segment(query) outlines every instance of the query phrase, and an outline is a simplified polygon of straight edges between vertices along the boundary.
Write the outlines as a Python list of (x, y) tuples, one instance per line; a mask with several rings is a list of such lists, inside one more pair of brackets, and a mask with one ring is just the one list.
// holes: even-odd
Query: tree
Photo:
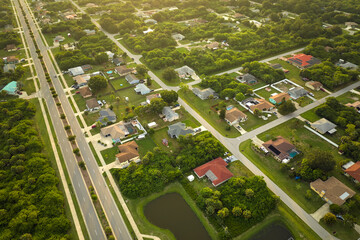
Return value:
[(244, 218), (248, 219), (251, 218), (252, 214), (251, 216), (251, 211), (250, 210), (247, 210), (243, 211), (243, 214)]
[(228, 208), (225, 207), (223, 208), (222, 209), (218, 211), (217, 215), (221, 218), (225, 218), (229, 215), (229, 211)]
[(226, 114), (226, 110), (223, 108), (220, 110), (220, 114), (219, 115), (220, 119), (224, 119)]
[(161, 96), (164, 101), (169, 104), (176, 102), (178, 99), (178, 94), (173, 90), (165, 90), (161, 92)]
[(250, 198), (254, 196), (254, 191), (253, 190), (249, 188), (250, 189), (246, 189), (245, 192), (246, 197)]
[(141, 76), (145, 76), (145, 75), (148, 71), (147, 67), (146, 66), (142, 64), (138, 64), (136, 67), (136, 69), (137, 73), (141, 75)]
[(147, 86), (151, 86), (152, 85), (152, 81), (150, 77), (148, 77), (146, 82)]
[(242, 216), (242, 209), (239, 207), (234, 207), (232, 211), (232, 214), (237, 217)]
[(105, 53), (101, 53), (95, 56), (95, 60), (96, 64), (99, 64), (97, 65), (104, 63), (108, 61), (108, 55)]
[(165, 78), (163, 79), (170, 82), (176, 80), (178, 76), (177, 75), (176, 71), (173, 68), (169, 67), (167, 68), (163, 71), (162, 77)]
[(286, 115), (290, 113), (295, 111), (296, 109), (296, 108), (294, 104), (291, 100), (286, 100), (288, 101), (283, 102), (278, 108), (279, 113), (283, 115)]
[(107, 87), (107, 79), (106, 81), (105, 77), (97, 75), (98, 76), (95, 76), (91, 77), (88, 83), (89, 88), (95, 93)]
[(333, 155), (330, 152), (322, 150), (318, 148), (314, 149), (312, 149), (308, 154), (308, 160), (309, 166), (313, 169), (320, 169), (326, 172), (329, 172), (333, 170), (336, 164), (336, 162)]
[(331, 204), (330, 206), (330, 210), (332, 213), (338, 215), (336, 214), (341, 214), (342, 212), (342, 210), (340, 206), (336, 204)]
[(309, 188), (306, 192), (305, 197), (306, 199), (310, 200), (312, 197), (312, 192)]
[(235, 99), (240, 102), (244, 100), (245, 98), (244, 94), (242, 93), (238, 93), (237, 95), (236, 93)]
[(329, 212), (328, 214), (327, 212), (323, 218), (324, 222), (329, 225), (330, 225), (336, 222), (336, 216), (332, 213)]
[(165, 101), (161, 98), (154, 98), (153, 100), (152, 98), (150, 105), (148, 107), (149, 109), (152, 113), (157, 114), (161, 113), (163, 108), (167, 105)]

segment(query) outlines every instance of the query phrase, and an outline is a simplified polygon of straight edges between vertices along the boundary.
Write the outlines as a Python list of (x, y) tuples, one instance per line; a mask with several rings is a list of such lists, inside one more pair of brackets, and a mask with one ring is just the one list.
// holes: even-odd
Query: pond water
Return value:
[(211, 240), (211, 239), (204, 227), (198, 218), (179, 193), (170, 193), (162, 196), (152, 201), (146, 205), (144, 209), (144, 213), (147, 219), (153, 224), (161, 228), (170, 230), (174, 235), (177, 240)]
[(280, 223), (274, 223), (264, 228), (258, 233), (253, 237), (249, 240), (291, 240), (295, 239), (292, 236), (292, 235), (288, 229)]

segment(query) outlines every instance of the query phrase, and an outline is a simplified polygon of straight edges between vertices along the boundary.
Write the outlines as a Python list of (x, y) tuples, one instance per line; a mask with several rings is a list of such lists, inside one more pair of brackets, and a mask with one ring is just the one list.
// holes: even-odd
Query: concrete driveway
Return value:
[(310, 215), (318, 222), (319, 222), (321, 218), (323, 218), (326, 213), (330, 212), (330, 208), (329, 210), (330, 204), (326, 203), (321, 207), (320, 207), (317, 211)]

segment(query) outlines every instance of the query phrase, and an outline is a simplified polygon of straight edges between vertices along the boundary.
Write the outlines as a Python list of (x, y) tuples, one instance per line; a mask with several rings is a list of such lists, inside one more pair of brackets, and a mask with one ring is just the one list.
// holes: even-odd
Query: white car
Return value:
[(97, 101), (100, 106), (103, 106), (103, 103), (99, 100)]
[(104, 101), (103, 99), (102, 101), (105, 106), (106, 102), (105, 99)]

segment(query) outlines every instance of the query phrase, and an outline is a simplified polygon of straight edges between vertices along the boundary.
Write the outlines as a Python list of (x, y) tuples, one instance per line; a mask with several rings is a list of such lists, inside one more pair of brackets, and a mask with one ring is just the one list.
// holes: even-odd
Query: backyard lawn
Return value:
[(137, 143), (139, 147), (138, 152), (139, 150), (140, 158), (142, 158), (148, 152), (153, 150), (153, 148), (157, 146), (153, 140), (148, 134), (146, 137), (147, 138), (141, 139), (136, 140), (136, 144)]
[(271, 94), (275, 93), (279, 93), (278, 91), (270, 87), (268, 87), (272, 90), (268, 91), (264, 88), (260, 90), (255, 92), (257, 94), (264, 98), (265, 100), (269, 101), (269, 96), (270, 98)]
[[(274, 120), (278, 118), (275, 115), (271, 114), (271, 118), (270, 116), (267, 120), (265, 120), (254, 115), (247, 110), (243, 108), (240, 106), (238, 106), (239, 110), (240, 110), (247, 115), (248, 119), (244, 122), (240, 123), (240, 125), (243, 129), (247, 131), (251, 131), (257, 128)], [(266, 115), (268, 115), (267, 113)]]
[(113, 86), (115, 90), (123, 89), (124, 88), (132, 86), (126, 81), (125, 77), (120, 77), (122, 78), (118, 78), (110, 81), (111, 85)]
[(215, 111), (211, 110), (211, 107), (219, 102), (219, 100), (202, 100), (196, 96), (190, 91), (188, 91), (180, 90), (178, 93), (180, 97), (196, 111), (211, 125), (218, 131), (223, 135), (229, 137), (235, 137), (240, 136), (240, 133), (233, 127), (230, 128), (230, 130), (226, 130), (226, 129), (229, 125), (223, 120), (220, 119), (218, 114)]
[(61, 45), (63, 45), (67, 43), (70, 43), (75, 41), (72, 37), (68, 37), (68, 32), (60, 32), (56, 33), (50, 33), (44, 34), (44, 36), (49, 46), (53, 46), (54, 38), (57, 36), (63, 36), (65, 38), (64, 41), (61, 42)]
[[(159, 130), (156, 130), (154, 134), (151, 135), (151, 137), (156, 145), (162, 149), (166, 151), (168, 151), (172, 152), (178, 149), (179, 148), (179, 144), (177, 140), (170, 137), (167, 132), (168, 128), (166, 127)], [(163, 145), (162, 142), (163, 139), (167, 139), (168, 143), (168, 146)]]

